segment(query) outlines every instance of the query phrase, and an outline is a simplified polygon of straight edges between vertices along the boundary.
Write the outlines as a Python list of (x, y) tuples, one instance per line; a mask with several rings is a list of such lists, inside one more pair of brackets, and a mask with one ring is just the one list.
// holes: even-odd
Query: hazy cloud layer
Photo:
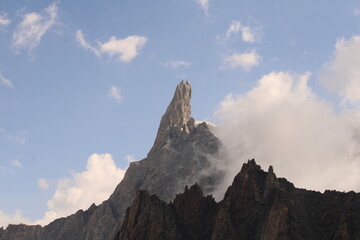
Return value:
[(355, 36), (347, 40), (343, 38), (339, 38), (335, 46), (335, 51), (332, 58), (329, 62), (325, 64), (323, 69), (320, 74), (321, 81), (334, 92), (340, 95), (342, 99), (343, 104), (358, 104), (360, 101), (360, 69), (359, 65), (360, 61), (360, 36)]
[(67, 178), (61, 179), (58, 183), (56, 192), (47, 204), (48, 208), (43, 219), (36, 222), (43, 225), (48, 223), (57, 218), (66, 216), (74, 213), (80, 209), (88, 209), (92, 203), (99, 204), (107, 199), (124, 176), (125, 170), (118, 168), (115, 163), (110, 154), (94, 154), (89, 157), (85, 171), (77, 173), (73, 173), (71, 178)]
[(134, 36), (129, 36), (123, 39), (119, 39), (113, 36), (108, 41), (103, 43), (99, 42), (97, 47), (93, 46), (85, 40), (84, 36), (81, 30), (78, 30), (76, 34), (76, 40), (79, 44), (83, 48), (92, 52), (97, 56), (99, 56), (102, 54), (107, 55), (111, 57), (117, 57), (120, 61), (125, 62), (129, 62), (133, 60), (139, 53), (140, 49), (143, 47), (147, 40), (147, 38), (142, 36), (132, 35)]
[(13, 35), (13, 43), (12, 41), (13, 46), (17, 51), (22, 50), (26, 50), (30, 51), (34, 49), (34, 48), (38, 46), (42, 38), (45, 34), (56, 22), (58, 8), (56, 3), (54, 3), (48, 7), (44, 9), (42, 13), (36, 13), (34, 12), (23, 15), (23, 20), (18, 24), (15, 31)]
[(260, 64), (261, 60), (261, 56), (257, 54), (256, 50), (253, 50), (242, 53), (237, 53), (230, 55), (224, 57), (223, 62), (222, 68), (225, 69), (229, 69), (240, 68), (244, 70), (244, 71), (248, 71), (252, 68)]
[(356, 110), (350, 110), (344, 109), (339, 113), (334, 110), (331, 105), (317, 96), (308, 86), (309, 73), (299, 75), (282, 72), (273, 72), (262, 77), (254, 88), (244, 94), (236, 96), (228, 95), (220, 105), (216, 115), (221, 123), (219, 127), (215, 129), (217, 135), (226, 147), (228, 157), (214, 163), (227, 171), (227, 177), (223, 187), (216, 195), (221, 198), (225, 188), (231, 183), (236, 173), (240, 171), (242, 164), (248, 159), (254, 158), (266, 170), (269, 165), (273, 165), (278, 176), (285, 177), (299, 187), (321, 190), (329, 189), (346, 190), (360, 190), (360, 134), (360, 112)]

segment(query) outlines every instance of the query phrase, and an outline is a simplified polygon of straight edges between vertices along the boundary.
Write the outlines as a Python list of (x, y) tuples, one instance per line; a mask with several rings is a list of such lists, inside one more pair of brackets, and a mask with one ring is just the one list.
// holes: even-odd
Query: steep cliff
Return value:
[[(268, 172), (264, 171), (252, 160), (244, 164), (240, 172), (235, 178), (232, 185), (228, 189), (222, 201), (217, 204), (210, 196), (204, 197), (199, 186), (195, 185), (189, 189), (185, 188), (185, 192), (176, 196), (173, 203), (166, 204), (155, 196), (145, 192), (138, 193), (133, 203), (127, 211), (122, 227), (116, 236), (115, 240), (149, 239), (196, 239), (227, 240), (231, 239), (264, 240), (307, 240), (332, 239), (355, 240), (360, 239), (360, 195), (353, 192), (345, 193), (330, 191), (323, 193), (296, 188), (284, 178), (277, 178), (271, 166)], [(153, 236), (156, 238), (149, 238), (145, 236)], [(166, 218), (166, 225), (162, 222)]]

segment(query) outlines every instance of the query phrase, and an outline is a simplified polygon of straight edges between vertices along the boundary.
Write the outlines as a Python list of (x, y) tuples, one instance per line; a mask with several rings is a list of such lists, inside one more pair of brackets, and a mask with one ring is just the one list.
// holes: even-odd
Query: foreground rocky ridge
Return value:
[(149, 240), (174, 239), (178, 240), (193, 239), (229, 240), (233, 239), (262, 240), (318, 240), (322, 239), (327, 240), (336, 239), (351, 240), (360, 239), (360, 194), (352, 192), (344, 193), (333, 191), (318, 192), (295, 188), (293, 184), (282, 178), (277, 178), (271, 166), (266, 173), (252, 159), (244, 164), (240, 172), (235, 178), (232, 185), (228, 188), (223, 200), (217, 204), (211, 196), (205, 197), (197, 184), (189, 188), (185, 187), (185, 192), (176, 196), (173, 202), (168, 204), (145, 191), (138, 192), (131, 206), (127, 211), (123, 224), (115, 239), (120, 240), (145, 239)]
[(143, 189), (159, 196), (163, 201), (169, 201), (187, 185), (198, 182), (206, 193), (211, 192), (222, 177), (222, 173), (211, 168), (209, 157), (216, 157), (221, 144), (219, 140), (210, 132), (206, 123), (196, 124), (191, 115), (191, 83), (182, 81), (177, 87), (173, 98), (161, 120), (157, 136), (153, 146), (146, 158), (138, 162), (131, 163), (124, 177), (108, 200), (97, 206), (93, 205), (86, 211), (81, 210), (68, 217), (58, 219), (46, 226), (10, 225), (5, 229), (0, 229), (0, 240), (96, 240), (113, 239), (120, 228), (126, 210), (130, 205), (137, 191)]

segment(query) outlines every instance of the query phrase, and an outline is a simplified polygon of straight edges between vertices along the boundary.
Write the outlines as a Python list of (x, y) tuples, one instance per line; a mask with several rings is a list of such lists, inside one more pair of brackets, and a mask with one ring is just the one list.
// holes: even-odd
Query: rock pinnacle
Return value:
[(191, 103), (190, 105), (191, 97), (191, 86), (189, 81), (181, 81), (177, 86), (172, 100), (167, 109), (164, 115), (162, 116), (160, 124), (154, 144), (152, 148), (147, 155), (150, 155), (155, 152), (162, 148), (167, 142), (170, 137), (170, 128), (178, 128), (184, 131), (187, 129), (187, 125), (186, 125), (191, 118)]

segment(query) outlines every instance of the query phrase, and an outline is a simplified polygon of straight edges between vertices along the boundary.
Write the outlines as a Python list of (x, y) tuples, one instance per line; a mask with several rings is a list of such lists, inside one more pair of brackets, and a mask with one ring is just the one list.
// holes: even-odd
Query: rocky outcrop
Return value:
[[(87, 211), (79, 211), (69, 217), (58, 219), (43, 228), (39, 226), (29, 226), (21, 225), (17, 227), (13, 226), (4, 230), (0, 230), (0, 240), (16, 239), (21, 240), (96, 240), (113, 239), (119, 230), (126, 211), (138, 190), (146, 190), (152, 194), (156, 194), (161, 200), (169, 201), (187, 185), (198, 182), (206, 194), (211, 191), (221, 179), (222, 173), (211, 168), (209, 157), (216, 157), (221, 143), (210, 131), (206, 123), (196, 124), (191, 115), (191, 86), (189, 82), (182, 81), (176, 88), (174, 96), (161, 120), (157, 135), (154, 144), (147, 157), (140, 161), (131, 163), (124, 177), (108, 200), (97, 206), (93, 205)], [(24, 227), (25, 238), (21, 237), (19, 233), (20, 226)], [(36, 235), (29, 233), (36, 228)]]
[[(204, 197), (199, 186), (195, 185), (188, 189), (182, 194), (177, 195), (172, 203), (167, 204), (156, 197), (145, 192), (138, 193), (136, 198), (131, 206), (127, 211), (122, 227), (116, 236), (115, 240), (150, 239), (203, 239), (220, 240), (224, 239), (271, 240), (316, 240), (323, 239), (329, 240), (333, 239), (354, 240), (360, 239), (360, 194), (352, 192), (344, 193), (333, 191), (327, 191), (323, 193), (296, 188), (284, 178), (277, 178), (271, 166), (268, 172), (264, 171), (252, 160), (245, 164), (226, 192), (223, 201), (216, 203), (211, 196)], [(156, 238), (146, 238), (139, 237), (138, 232), (145, 233), (149, 236), (156, 236)]]
[(189, 190), (186, 185), (185, 192), (176, 196), (173, 203), (167, 204), (156, 196), (152, 195), (145, 191), (138, 192), (132, 204), (128, 209), (124, 221), (120, 230), (114, 240), (124, 239), (151, 240), (183, 239), (194, 240), (210, 239), (212, 227), (214, 223), (217, 203), (211, 196), (204, 197), (202, 190), (196, 183)]

